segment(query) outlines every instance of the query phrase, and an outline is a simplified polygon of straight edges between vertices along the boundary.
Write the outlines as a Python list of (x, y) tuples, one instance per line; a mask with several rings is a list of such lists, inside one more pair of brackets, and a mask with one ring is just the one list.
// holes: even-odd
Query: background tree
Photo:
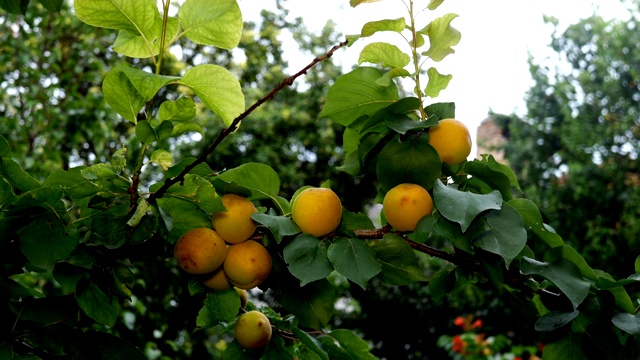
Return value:
[[(596, 15), (570, 26), (562, 33), (555, 32), (551, 44), (560, 59), (565, 59), (570, 68), (546, 66), (531, 60), (531, 73), (535, 82), (526, 97), (528, 112), (523, 120), (514, 116), (492, 115), (501, 125), (508, 140), (505, 146), (505, 157), (514, 169), (526, 194), (539, 204), (548, 222), (589, 260), (614, 275), (627, 274), (640, 248), (640, 184), (638, 174), (638, 155), (640, 151), (640, 123), (638, 115), (640, 110), (640, 56), (637, 50), (640, 39), (637, 1), (628, 2), (630, 10), (629, 20), (606, 20)], [(554, 19), (549, 17), (549, 23), (555, 24)]]

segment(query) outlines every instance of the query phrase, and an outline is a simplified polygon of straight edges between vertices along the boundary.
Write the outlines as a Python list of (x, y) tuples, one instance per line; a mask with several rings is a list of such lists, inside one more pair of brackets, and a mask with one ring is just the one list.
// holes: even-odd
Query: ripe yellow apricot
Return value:
[(256, 287), (265, 280), (271, 271), (272, 265), (272, 260), (268, 250), (260, 243), (252, 240), (248, 240), (237, 244), (233, 244), (229, 246), (226, 257), (223, 264), (224, 270), (230, 282), (236, 287), (247, 290)]
[(441, 120), (438, 125), (429, 129), (429, 144), (436, 149), (442, 162), (451, 165), (459, 164), (467, 159), (471, 151), (472, 142), (468, 128), (461, 121), (450, 118)]
[(270, 341), (272, 334), (271, 324), (268, 318), (262, 313), (256, 310), (252, 310), (240, 315), (237, 320), (234, 331), (235, 337), (239, 344), (245, 348), (256, 349), (263, 347)]
[(421, 186), (416, 184), (404, 183), (396, 186), (388, 191), (385, 195), (383, 201), (383, 212), (388, 223), (395, 229), (399, 231), (415, 231), (419, 220), (426, 215), (431, 214), (433, 207), (433, 202), (429, 193)]
[(203, 285), (209, 288), (216, 290), (223, 290), (230, 289), (232, 286), (228, 279), (223, 267), (224, 266), (220, 266), (220, 267), (210, 274), (205, 275), (201, 281)]
[(176, 243), (174, 249), (174, 255), (180, 267), (185, 271), (192, 274), (205, 274), (213, 271), (220, 267), (225, 259), (227, 251), (227, 245), (224, 241), (214, 230), (207, 228), (194, 228), (182, 235)]
[(337, 229), (340, 223), (342, 215), (342, 205), (340, 200), (333, 190), (328, 188), (316, 187), (312, 187), (304, 190), (298, 194), (293, 203), (292, 208), (292, 219), (303, 233), (307, 233), (319, 237), (330, 233)]
[(247, 198), (234, 194), (226, 194), (220, 198), (227, 211), (218, 212), (214, 213), (212, 217), (213, 227), (226, 242), (232, 244), (236, 244), (246, 240), (254, 233), (257, 227), (256, 222), (251, 219), (251, 215), (257, 211), (255, 205)]

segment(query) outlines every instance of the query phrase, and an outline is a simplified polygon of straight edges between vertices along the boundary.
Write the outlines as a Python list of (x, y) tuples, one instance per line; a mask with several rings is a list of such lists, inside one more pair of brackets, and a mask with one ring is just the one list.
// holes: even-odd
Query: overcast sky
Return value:
[[(530, 54), (541, 61), (546, 58), (556, 61), (553, 53), (548, 49), (552, 28), (543, 21), (544, 14), (558, 18), (562, 28), (595, 13), (608, 18), (629, 18), (628, 10), (617, 0), (458, 0), (447, 0), (435, 11), (426, 11), (419, 16), (418, 21), (423, 26), (436, 17), (449, 13), (460, 15), (450, 23), (462, 33), (462, 41), (454, 48), (456, 52), (438, 63), (428, 62), (426, 68), (435, 66), (440, 73), (454, 75), (448, 87), (435, 99), (428, 99), (429, 102), (452, 101), (456, 103), (456, 117), (468, 125), (475, 141), (476, 128), (487, 116), (488, 112), (525, 114), (523, 96), (532, 84), (527, 61)], [(301, 16), (310, 30), (320, 30), (329, 18), (337, 24), (337, 30), (343, 34), (357, 34), (367, 21), (404, 17), (407, 11), (401, 0), (385, 0), (374, 3), (363, 4), (355, 8), (349, 7), (349, 0), (289, 0), (284, 3), (294, 17)], [(245, 21), (257, 19), (261, 8), (273, 8), (274, 1), (254, 0), (239, 0)], [(362, 44), (334, 53), (334, 60), (339, 61), (347, 69), (356, 64)], [(288, 58), (292, 70), (298, 70), (312, 59), (298, 55), (293, 47)], [(413, 4), (425, 6), (428, 0), (416, 0)], [(383, 40), (372, 36), (373, 41)], [(476, 150), (474, 140), (473, 157)]]

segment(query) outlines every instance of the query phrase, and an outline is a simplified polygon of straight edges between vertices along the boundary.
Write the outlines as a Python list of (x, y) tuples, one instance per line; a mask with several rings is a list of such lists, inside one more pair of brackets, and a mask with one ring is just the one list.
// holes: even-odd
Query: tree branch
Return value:
[(329, 51), (322, 55), (317, 57), (301, 70), (291, 76), (286, 78), (273, 89), (265, 96), (257, 101), (241, 114), (233, 120), (229, 127), (222, 129), (217, 137), (193, 162), (186, 166), (181, 173), (174, 177), (167, 179), (161, 187), (155, 192), (149, 195), (148, 201), (152, 202), (163, 196), (170, 187), (177, 183), (184, 181), (185, 176), (198, 165), (206, 161), (207, 157), (212, 154), (221, 142), (238, 128), (240, 122), (261, 105), (270, 100), (281, 90), (287, 86), (291, 86), (297, 78), (307, 73), (307, 71), (319, 63), (331, 57), (335, 51), (347, 45), (348, 41), (346, 40), (332, 47)]

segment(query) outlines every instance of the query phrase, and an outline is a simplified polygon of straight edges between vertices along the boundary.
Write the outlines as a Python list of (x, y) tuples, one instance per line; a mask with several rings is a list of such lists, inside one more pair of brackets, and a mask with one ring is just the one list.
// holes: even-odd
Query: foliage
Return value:
[[(535, 326), (545, 340), (544, 358), (631, 357), (638, 356), (636, 303), (626, 290), (640, 279), (638, 261), (631, 277), (619, 279), (592, 267), (543, 220), (536, 204), (525, 198), (512, 170), (489, 156), (453, 165), (442, 164), (436, 150), (429, 143), (429, 129), (445, 118), (455, 117), (455, 104), (430, 102), (452, 79), (430, 66), (424, 83), (422, 64), (442, 61), (462, 37), (451, 24), (457, 15), (448, 13), (425, 24), (416, 24), (416, 13), (437, 8), (442, 0), (422, 5), (407, 0), (408, 19), (383, 19), (365, 24), (361, 33), (332, 47), (247, 107), (249, 92), (225, 63), (194, 62), (177, 73), (167, 71), (171, 46), (179, 42), (210, 46), (228, 51), (237, 47), (242, 39), (242, 17), (236, 1), (187, 0), (178, 7), (177, 16), (170, 16), (171, 3), (163, 1), (159, 9), (154, 1), (75, 0), (74, 9), (79, 20), (94, 27), (117, 30), (112, 49), (132, 61), (112, 64), (102, 83), (103, 97), (129, 131), (130, 140), (98, 163), (58, 169), (39, 182), (13, 158), (22, 156), (3, 135), (0, 140), (0, 255), (2, 259), (2, 322), (2, 357), (127, 358), (220, 357), (238, 359), (265, 358), (373, 359), (372, 346), (355, 330), (330, 325), (342, 289), (361, 292), (384, 286), (421, 286), (435, 302), (472, 284), (492, 287), (499, 296), (510, 296), (537, 319)], [(344, 208), (338, 230), (321, 238), (301, 233), (291, 218), (291, 197), (282, 197), (280, 173), (269, 162), (245, 161), (236, 166), (213, 169), (206, 161), (246, 123), (257, 108), (281, 94), (300, 77), (344, 46), (383, 31), (395, 32), (406, 39), (407, 50), (379, 42), (367, 45), (361, 52), (360, 66), (336, 79), (318, 116), (343, 126), (344, 159), (339, 169), (351, 176), (371, 178), (381, 200), (387, 189), (404, 182), (419, 183), (432, 194), (435, 211), (421, 219), (415, 232), (398, 232), (386, 224), (376, 229), (368, 215)], [(250, 301), (243, 310), (236, 290), (212, 291), (178, 268), (171, 251), (179, 237), (191, 228), (211, 226), (211, 214), (225, 209), (219, 196), (229, 193), (245, 196), (262, 206), (253, 219), (260, 225), (254, 237), (268, 248), (274, 264), (270, 275), (260, 286), (264, 301)], [(266, 314), (274, 333), (266, 348), (245, 350), (231, 335), (239, 313), (256, 310)], [(174, 157), (175, 144), (184, 134), (203, 133), (212, 122), (223, 128), (196, 157)], [(426, 275), (420, 259), (423, 254), (442, 259), (444, 266)], [(412, 95), (401, 94), (396, 83), (400, 76), (416, 84)], [(163, 95), (166, 88), (178, 88), (177, 97)], [(156, 322), (141, 320), (153, 316), (163, 317)], [(352, 7), (367, 2), (351, 0)], [(197, 113), (216, 114), (203, 119)]]
[[(567, 60), (568, 69), (532, 63), (531, 70), (535, 83), (527, 95), (528, 114), (523, 120), (510, 116), (493, 115), (503, 128), (508, 140), (504, 150), (506, 160), (512, 165), (527, 196), (540, 205), (546, 220), (563, 235), (565, 241), (573, 246), (591, 263), (597, 264), (614, 276), (624, 276), (630, 272), (637, 253), (640, 224), (637, 219), (639, 206), (638, 155), (640, 151), (638, 114), (640, 93), (637, 83), (640, 58), (634, 49), (638, 41), (638, 16), (630, 16), (630, 20), (606, 21), (598, 16), (593, 16), (568, 27), (564, 33), (556, 33), (551, 44), (559, 57)], [(638, 14), (638, 1), (630, 3), (630, 14)]]

